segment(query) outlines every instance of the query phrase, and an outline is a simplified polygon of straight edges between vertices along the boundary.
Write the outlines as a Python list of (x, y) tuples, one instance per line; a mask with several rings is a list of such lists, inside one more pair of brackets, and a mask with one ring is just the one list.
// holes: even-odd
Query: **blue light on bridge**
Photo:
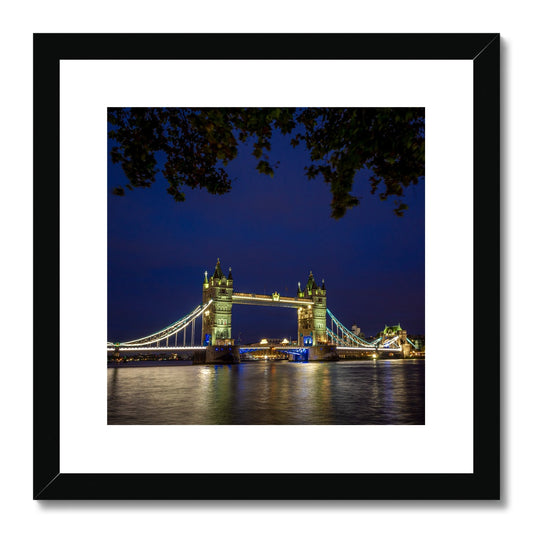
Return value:
[(304, 336), (304, 346), (312, 346), (313, 342), (313, 338), (311, 334), (310, 336)]
[(211, 335), (209, 334), (205, 334), (204, 345), (204, 346), (208, 346), (210, 343)]
[(301, 349), (300, 350), (296, 350), (292, 351), (293, 359), (294, 362), (308, 362), (308, 351), (306, 348), (305, 350)]

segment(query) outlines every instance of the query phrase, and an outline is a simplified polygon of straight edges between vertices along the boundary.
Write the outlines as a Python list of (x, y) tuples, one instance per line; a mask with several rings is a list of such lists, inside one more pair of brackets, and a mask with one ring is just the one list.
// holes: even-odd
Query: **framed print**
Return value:
[[(34, 34), (34, 499), (370, 500), (419, 499), (499, 499), (499, 34)], [(490, 323), (492, 343), (483, 343)]]

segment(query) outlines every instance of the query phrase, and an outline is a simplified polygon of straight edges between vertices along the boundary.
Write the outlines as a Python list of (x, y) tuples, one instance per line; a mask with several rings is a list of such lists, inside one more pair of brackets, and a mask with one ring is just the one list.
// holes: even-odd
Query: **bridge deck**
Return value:
[[(161, 346), (157, 347), (149, 346), (119, 346), (119, 351), (122, 352), (126, 351), (131, 352), (147, 351), (168, 352), (184, 351), (199, 350), (204, 350), (208, 347), (204, 346)], [(107, 352), (114, 352), (116, 348), (115, 346), (108, 347), (107, 348)]]
[[(204, 346), (162, 346), (158, 347), (148, 346), (119, 346), (119, 352), (138, 352), (142, 351), (153, 352), (176, 352), (204, 350), (208, 347)], [(345, 346), (336, 345), (336, 350), (339, 351), (380, 352), (401, 352), (401, 348), (391, 348), (379, 347), (371, 348), (367, 347)], [(298, 350), (308, 348), (304, 346), (295, 346), (291, 345), (287, 346), (269, 345), (263, 346), (242, 346), (241, 349), (248, 351), (275, 350), (281, 351), (284, 350)], [(107, 347), (107, 352), (114, 352), (117, 347), (111, 346), (113, 347)]]

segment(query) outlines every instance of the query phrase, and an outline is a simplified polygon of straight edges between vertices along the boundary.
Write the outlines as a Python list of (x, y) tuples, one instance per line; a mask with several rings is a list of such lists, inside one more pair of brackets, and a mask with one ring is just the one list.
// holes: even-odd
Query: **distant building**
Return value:
[(354, 324), (351, 326), (351, 330), (355, 335), (360, 336), (361, 330), (356, 324)]
[(288, 338), (279, 339), (281, 338), (262, 338), (259, 342), (248, 344), (247, 346), (255, 347), (268, 346), (273, 346), (296, 345), (298, 341), (293, 341), (291, 337), (290, 341)]
[(264, 338), (259, 341), (259, 345), (281, 345), (282, 341), (282, 339), (276, 338)]

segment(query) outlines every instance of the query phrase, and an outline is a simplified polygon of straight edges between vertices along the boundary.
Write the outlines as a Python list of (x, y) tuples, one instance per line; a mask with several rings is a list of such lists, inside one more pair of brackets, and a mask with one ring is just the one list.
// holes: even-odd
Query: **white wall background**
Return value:
[[(184, 531), (269, 532), (273, 530), (342, 531), (360, 530), (409, 532), (486, 531), (530, 531), (532, 521), (530, 516), (533, 434), (531, 419), (532, 398), (530, 381), (533, 365), (526, 348), (520, 350), (518, 337), (529, 336), (532, 258), (530, 233), (531, 159), (533, 108), (530, 103), (532, 91), (530, 18), (524, 1), (510, 0), (506, 2), (449, 0), (446, 4), (412, 0), (363, 2), (333, 0), (329, 2), (273, 0), (255, 6), (248, 0), (185, 2), (153, 0), (149, 2), (96, 1), (85, 3), (52, 0), (41, 2), (23, 0), (3, 7), (0, 28), (2, 61), (0, 143), (2, 158), (0, 203), (2, 304), (0, 320), (3, 342), (0, 395), (2, 409), (0, 526), (4, 531), (83, 532), (122, 530), (130, 532), (179, 530)], [(32, 36), (34, 32), (331, 32), (361, 33), (384, 32), (500, 32), (502, 36), (502, 332), (502, 502), (106, 502), (36, 502), (32, 500), (32, 348), (30, 338), (25, 349), (12, 340), (22, 336), (32, 312), (32, 164), (31, 160), (32, 86)]]
[[(473, 61), (108, 61), (80, 61), (61, 61), (60, 70), (60, 327), (60, 472), (132, 472), (170, 473), (251, 472), (334, 472), (383, 473), (472, 472), (473, 422), (472, 278), (464, 274), (473, 270), (472, 211)], [(425, 255), (426, 320), (425, 333), (429, 356), (425, 371), (426, 417), (424, 426), (278, 426), (228, 425), (107, 426), (107, 376), (99, 354), (107, 339), (107, 268), (107, 152), (104, 128), (108, 106), (239, 106), (304, 106), (423, 106), (426, 114)], [(272, 449), (297, 439), (313, 442), (316, 447), (329, 447), (331, 443), (363, 443), (373, 454), (328, 454), (317, 459), (313, 446), (291, 455), (263, 455), (259, 460), (255, 449)], [(460, 376), (449, 362), (450, 349), (436, 340), (451, 315), (460, 328), (454, 328), (454, 341), (462, 347)], [(138, 454), (138, 449), (149, 449), (154, 442), (185, 443), (197, 452), (186, 461), (166, 455)], [(228, 448), (240, 450), (238, 462), (227, 462), (210, 453), (212, 442), (224, 442)], [(79, 346), (79, 324), (90, 324), (91, 335)], [(390, 442), (402, 442), (401, 462), (390, 450)], [(119, 456), (108, 454), (109, 449), (122, 450)], [(316, 79), (316, 72), (327, 72), (327, 76)], [(218, 81), (216, 92), (212, 88), (212, 78)], [(154, 84), (153, 79), (164, 79), (166, 83)], [(69, 347), (77, 345), (75, 358)], [(193, 80), (184, 86), (182, 79)]]

